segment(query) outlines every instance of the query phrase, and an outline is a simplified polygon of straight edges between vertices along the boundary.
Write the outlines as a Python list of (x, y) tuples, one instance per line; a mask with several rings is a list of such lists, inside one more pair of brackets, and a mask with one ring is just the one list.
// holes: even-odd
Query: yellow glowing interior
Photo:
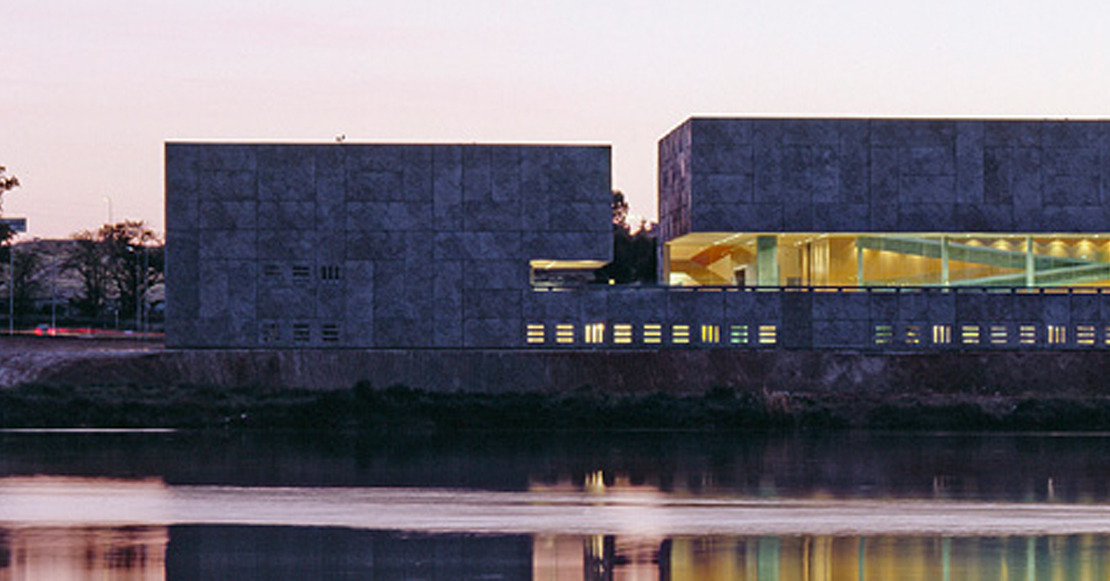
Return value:
[(676, 286), (994, 286), (1002, 287), (1051, 286), (1110, 286), (1110, 234), (830, 233), (725, 233), (693, 233), (668, 242), (664, 249), (664, 283)]

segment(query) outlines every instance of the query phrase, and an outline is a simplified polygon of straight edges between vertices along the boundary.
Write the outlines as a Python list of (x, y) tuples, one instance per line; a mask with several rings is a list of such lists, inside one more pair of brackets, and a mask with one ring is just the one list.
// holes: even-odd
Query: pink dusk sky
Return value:
[(613, 186), (629, 194), (634, 214), (655, 218), (656, 140), (690, 115), (1110, 117), (1110, 3), (1093, 0), (780, 0), (746, 1), (563, 0), (556, 2), (485, 0), (190, 0), (5, 0), (0, 8), (4, 32), (0, 47), (0, 162), (24, 184), (4, 197), (4, 214), (29, 218), (30, 236), (60, 237), (107, 221), (139, 218), (163, 229), (163, 143), (168, 140), (232, 139), (330, 142), (341, 133), (351, 142), (580, 142), (613, 144)]

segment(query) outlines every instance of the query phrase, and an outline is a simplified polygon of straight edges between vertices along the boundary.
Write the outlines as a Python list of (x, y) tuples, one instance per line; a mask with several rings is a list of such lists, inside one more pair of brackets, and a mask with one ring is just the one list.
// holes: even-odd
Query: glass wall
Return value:
[(693, 233), (665, 244), (664, 281), (673, 286), (988, 286), (1013, 287), (1042, 286), (1110, 286), (1110, 234), (989, 234), (943, 233)]

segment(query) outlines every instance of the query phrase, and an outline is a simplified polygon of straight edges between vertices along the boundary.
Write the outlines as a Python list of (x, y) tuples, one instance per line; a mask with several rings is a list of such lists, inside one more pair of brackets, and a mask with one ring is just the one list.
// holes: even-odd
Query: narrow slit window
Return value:
[(587, 324), (584, 329), (584, 338), (586, 343), (595, 344), (599, 344), (604, 342), (605, 330), (605, 323), (593, 323), (591, 324)]
[(324, 343), (339, 343), (341, 338), (340, 327), (339, 323), (326, 323), (321, 326), (321, 338)]
[(747, 345), (749, 342), (749, 330), (748, 325), (731, 325), (729, 332), (729, 343), (736, 345)]
[(556, 327), (556, 343), (561, 344), (573, 344), (575, 341), (574, 324), (558, 324)]
[(329, 283), (335, 283), (343, 279), (343, 271), (341, 265), (325, 265), (320, 267), (320, 276), (322, 281)]
[(1047, 343), (1055, 345), (1062, 345), (1067, 343), (1067, 330), (1065, 326), (1059, 325), (1047, 325)]
[(921, 342), (921, 327), (918, 325), (906, 325), (904, 332), (904, 343), (908, 345), (919, 345)]
[(947, 344), (951, 343), (951, 327), (948, 325), (933, 325), (932, 330), (932, 334), (933, 344)]
[(888, 345), (892, 343), (894, 338), (894, 333), (892, 325), (875, 325), (874, 330), (874, 342), (878, 345)]
[(980, 327), (977, 325), (963, 325), (961, 328), (961, 342), (964, 344), (971, 344), (975, 345), (980, 343)]
[(292, 266), (291, 272), (293, 283), (307, 283), (311, 278), (311, 270), (309, 266), (302, 265)]
[(762, 345), (773, 345), (777, 343), (777, 325), (761, 325), (759, 328), (759, 343)]
[(659, 324), (645, 324), (643, 327), (643, 343), (648, 344), (662, 344), (662, 326)]
[(701, 342), (705, 344), (715, 344), (720, 342), (720, 328), (716, 325), (701, 325)]
[(293, 334), (293, 341), (296, 343), (307, 343), (311, 341), (311, 328), (309, 324), (305, 323), (295, 323), (292, 328)]
[(633, 340), (633, 328), (631, 324), (615, 324), (613, 327), (613, 340), (614, 344), (631, 344)]
[(529, 344), (543, 344), (545, 341), (545, 328), (544, 324), (532, 323), (527, 325), (526, 330), (526, 342)]
[(671, 329), (671, 344), (688, 344), (690, 341), (690, 325), (673, 325)]
[(1034, 325), (1021, 325), (1019, 328), (1019, 342), (1023, 345), (1035, 345), (1037, 342), (1037, 327)]
[(990, 343), (993, 345), (1005, 345), (1009, 343), (1009, 328), (1005, 325), (992, 325), (990, 328)]
[(1096, 344), (1096, 333), (1094, 325), (1078, 325), (1076, 328), (1076, 344), (1087, 346), (1092, 346)]

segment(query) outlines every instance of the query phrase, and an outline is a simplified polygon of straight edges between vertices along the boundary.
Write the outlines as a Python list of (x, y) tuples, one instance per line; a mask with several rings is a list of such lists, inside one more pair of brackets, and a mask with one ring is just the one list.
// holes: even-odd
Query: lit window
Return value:
[(883, 345), (889, 344), (893, 342), (893, 329), (891, 325), (876, 325), (874, 329), (874, 340), (876, 344)]
[(1008, 344), (1009, 340), (1008, 335), (1008, 328), (1004, 325), (992, 325), (990, 328), (990, 343), (994, 345), (1003, 345)]
[(701, 342), (714, 344), (720, 342), (720, 330), (718, 326), (714, 325), (701, 325)]
[(324, 343), (338, 343), (341, 337), (340, 330), (340, 325), (337, 323), (324, 323), (321, 328), (321, 338)]
[(1066, 327), (1058, 325), (1047, 325), (1047, 342), (1050, 344), (1066, 344), (1067, 338)]
[(980, 327), (977, 325), (963, 325), (961, 328), (961, 342), (964, 344), (980, 344)]
[(911, 345), (917, 345), (921, 343), (921, 330), (919, 325), (909, 325), (905, 327), (904, 334), (904, 343)]
[(748, 325), (731, 325), (729, 333), (729, 342), (732, 344), (741, 344), (745, 345), (749, 343), (749, 332)]
[(604, 342), (605, 328), (605, 323), (593, 323), (585, 326), (584, 331), (584, 339), (586, 343), (596, 344)]
[(673, 325), (672, 328), (671, 340), (672, 344), (688, 344), (690, 340), (690, 329), (689, 325)]
[(947, 344), (951, 342), (951, 327), (948, 325), (933, 325), (932, 329), (933, 343), (936, 344)]
[(541, 344), (545, 342), (545, 328), (543, 324), (528, 324), (526, 330), (526, 340), (528, 344)]
[(1082, 345), (1094, 345), (1094, 325), (1090, 324), (1080, 324), (1076, 326), (1076, 342)]
[(643, 327), (643, 343), (648, 344), (660, 344), (662, 341), (662, 326), (658, 324), (645, 324)]
[(570, 324), (558, 324), (556, 327), (556, 343), (563, 344), (570, 344), (574, 343), (574, 325)]
[(777, 343), (777, 326), (773, 325), (763, 325), (759, 327), (759, 343), (762, 345), (772, 345)]
[(633, 340), (633, 328), (631, 324), (615, 324), (613, 327), (613, 342), (616, 344), (631, 344)]
[(1095, 327), (1090, 325), (1078, 325), (1076, 328), (1076, 340), (1077, 344), (1091, 346), (1095, 345), (1096, 341), (1096, 336)]
[(1021, 325), (1019, 328), (1019, 340), (1022, 345), (1033, 345), (1037, 343), (1037, 327), (1033, 325)]
[(305, 323), (295, 323), (293, 326), (293, 341), (296, 343), (308, 343), (311, 339), (311, 328), (309, 324)]

